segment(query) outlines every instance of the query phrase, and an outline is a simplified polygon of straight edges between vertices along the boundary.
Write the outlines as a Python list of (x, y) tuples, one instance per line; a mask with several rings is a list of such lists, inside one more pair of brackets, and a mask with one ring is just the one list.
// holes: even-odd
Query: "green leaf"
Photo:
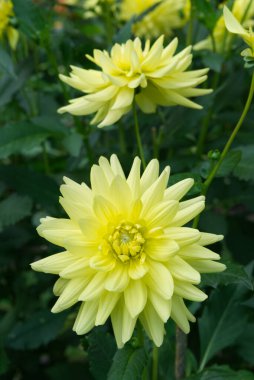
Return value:
[(200, 367), (201, 371), (205, 367), (206, 363), (217, 353), (223, 349), (231, 345), (238, 337), (242, 332), (245, 326), (246, 320), (246, 316), (244, 313), (244, 307), (240, 305), (240, 300), (243, 292), (242, 289), (232, 286), (228, 286), (222, 289), (217, 289), (211, 294), (201, 317), (198, 322), (201, 348), (200, 349), (201, 354)]
[(147, 362), (147, 357), (146, 353), (143, 348), (138, 348), (136, 349), (127, 344), (123, 349), (117, 351), (114, 357), (113, 362), (108, 375), (108, 380), (141, 380), (143, 370)]
[(221, 54), (213, 52), (207, 51), (204, 52), (206, 53), (202, 55), (202, 60), (206, 68), (207, 67), (208, 67), (216, 72), (221, 72), (221, 68), (224, 60), (224, 58)]
[(13, 77), (16, 77), (15, 74), (12, 60), (8, 53), (0, 46), (0, 68), (5, 72), (8, 74)]
[(235, 283), (236, 284), (240, 284), (244, 286), (249, 289), (253, 290), (253, 284), (251, 279), (246, 272), (243, 266), (239, 264), (233, 262), (229, 260), (222, 260), (222, 262), (226, 265), (227, 269), (224, 272), (216, 274), (203, 274), (202, 277), (202, 285), (205, 286), (211, 286), (215, 288), (219, 285), (227, 285)]
[(69, 154), (74, 157), (78, 157), (83, 144), (82, 135), (78, 133), (74, 132), (73, 132), (62, 141), (64, 146)]
[(48, 311), (42, 311), (32, 315), (29, 319), (23, 322), (19, 322), (11, 331), (8, 336), (6, 342), (8, 347), (19, 350), (29, 349), (30, 350), (41, 346), (46, 344), (54, 339), (60, 332), (63, 327), (66, 317), (66, 313), (53, 314)]
[(191, 376), (185, 379), (186, 380), (254, 380), (254, 374), (248, 371), (243, 370), (237, 371), (232, 370), (232, 369), (227, 366), (218, 366), (216, 365), (206, 369), (200, 373)]
[(7, 372), (10, 362), (10, 361), (7, 356), (5, 350), (0, 345), (0, 375), (2, 375)]
[(30, 0), (13, 0), (15, 17), (17, 17), (19, 24), (19, 29), (25, 34), (30, 37), (34, 38), (38, 36), (41, 30), (47, 26), (46, 20), (43, 19), (41, 9), (37, 6)]
[(61, 121), (60, 117), (56, 116), (41, 115), (33, 118), (31, 120), (34, 125), (44, 129), (49, 132), (51, 136), (55, 135), (60, 136), (58, 135), (67, 136), (69, 135), (69, 131), (66, 127)]
[(13, 97), (23, 86), (27, 79), (29, 75), (30, 69), (29, 62), (24, 62), (26, 63), (22, 65), (20, 64), (18, 69), (17, 70), (17, 74), (15, 78), (11, 76), (7, 75), (0, 79), (0, 107), (7, 104), (11, 101)]
[(58, 186), (54, 180), (50, 177), (44, 174), (37, 171), (32, 170), (25, 167), (20, 167), (10, 165), (6, 166), (0, 166), (0, 177), (4, 179), (5, 183), (11, 188), (15, 188), (18, 193), (26, 195), (33, 199), (36, 202), (42, 205), (46, 209), (55, 209), (58, 202), (59, 190)]
[(14, 194), (13, 194), (4, 200), (0, 202), (0, 229), (14, 224), (21, 220), (27, 216), (30, 215), (32, 207), (32, 201), (26, 196), (21, 196)]
[[(90, 366), (90, 370), (95, 380), (102, 380), (107, 379), (107, 373), (108, 373), (112, 363), (112, 360), (116, 350), (116, 345), (113, 336), (108, 333), (102, 328), (96, 328), (88, 335), (87, 339), (89, 344), (88, 353), (88, 358)], [(99, 359), (100, 365), (97, 364)]]
[(194, 12), (198, 15), (199, 20), (211, 31), (212, 31), (217, 21), (218, 16), (215, 9), (210, 1), (198, 0), (192, 0), (192, 4)]
[(254, 354), (253, 356), (254, 350), (254, 323), (252, 322), (253, 323), (246, 324), (243, 332), (239, 337), (238, 341), (237, 342), (237, 351), (240, 356), (247, 362), (254, 366)]
[(248, 181), (249, 180), (254, 180), (254, 169), (253, 171), (254, 165), (254, 145), (248, 145), (246, 146), (242, 146), (237, 148), (237, 150), (240, 150), (242, 154), (241, 159), (234, 171), (234, 175), (239, 179)]
[(224, 177), (230, 174), (240, 161), (241, 160), (242, 152), (239, 150), (232, 150), (227, 154), (220, 167), (216, 175), (218, 177)]
[(20, 122), (22, 123), (12, 124), (0, 129), (0, 158), (5, 158), (15, 153), (20, 153), (26, 149), (30, 149), (36, 145), (38, 145), (43, 141), (49, 136), (49, 132), (32, 124), (28, 122)]

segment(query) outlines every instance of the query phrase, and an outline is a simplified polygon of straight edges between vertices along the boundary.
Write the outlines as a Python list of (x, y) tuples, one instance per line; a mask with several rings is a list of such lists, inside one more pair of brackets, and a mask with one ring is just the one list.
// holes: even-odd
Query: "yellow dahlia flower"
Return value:
[(68, 112), (74, 115), (86, 115), (97, 112), (91, 123), (103, 127), (114, 123), (130, 110), (134, 100), (144, 113), (155, 113), (158, 105), (165, 106), (180, 105), (198, 109), (203, 108), (187, 98), (205, 95), (212, 91), (208, 89), (200, 89), (194, 88), (206, 80), (208, 69), (186, 71), (192, 62), (191, 45), (174, 56), (179, 41), (175, 38), (167, 47), (163, 49), (163, 35), (151, 46), (148, 39), (143, 50), (140, 39), (130, 40), (121, 45), (115, 44), (112, 48), (110, 54), (106, 51), (94, 50), (94, 56), (86, 56), (102, 70), (88, 70), (73, 66), (70, 78), (61, 74), (59, 78), (74, 88), (89, 94), (70, 100), (70, 104), (59, 109), (60, 113)]
[(124, 20), (129, 20), (134, 16), (138, 16), (140, 15), (154, 5), (158, 4), (154, 9), (149, 12), (139, 21), (134, 24), (133, 29), (133, 33), (138, 36), (153, 37), (157, 37), (162, 34), (172, 35), (174, 29), (182, 28), (188, 20), (190, 12), (190, 0), (139, 0), (135, 1), (129, 0), (123, 0), (120, 9), (120, 18)]
[(0, 0), (0, 38), (1, 40), (6, 33), (8, 40), (8, 41), (12, 49), (16, 48), (19, 36), (18, 31), (10, 25), (10, 18), (14, 16), (13, 8), (13, 4), (12, 1), (8, 0)]
[(171, 317), (185, 333), (189, 333), (189, 321), (195, 322), (195, 318), (186, 307), (183, 300), (202, 301), (207, 298), (206, 294), (195, 286), (200, 283), (200, 273), (219, 272), (225, 269), (224, 265), (215, 261), (219, 259), (219, 255), (204, 247), (220, 240), (223, 236), (199, 232), (196, 228), (182, 227), (197, 215), (204, 209), (204, 197), (200, 196), (186, 201), (180, 201), (193, 185), (193, 179), (187, 178), (167, 188), (170, 167), (166, 167), (159, 176), (159, 162), (153, 158), (140, 178), (140, 158), (135, 158), (127, 179), (116, 156), (112, 154), (110, 162), (104, 157), (99, 158), (99, 165), (94, 165), (91, 170), (91, 190), (84, 182), (80, 185), (69, 179), (64, 177), (65, 184), (60, 187), (62, 195), (60, 202), (70, 219), (43, 218), (37, 232), (47, 240), (63, 248), (63, 251), (31, 264), (33, 270), (60, 275), (52, 291), (59, 297), (51, 312), (58, 313), (80, 301), (80, 308), (73, 329), (78, 334), (85, 334), (95, 326), (104, 324), (110, 316), (118, 348), (122, 347), (131, 337), (136, 323), (139, 319), (147, 333), (158, 347), (162, 344), (164, 333), (164, 323)]
[(239, 22), (230, 11), (225, 5), (223, 12), (224, 12), (224, 16), (226, 27), (230, 32), (235, 34), (239, 34), (250, 48), (245, 49), (242, 53), (243, 54), (241, 55), (254, 57), (254, 33), (251, 27), (250, 26), (249, 31), (245, 30)]
[[(235, 0), (232, 7), (232, 12), (234, 17), (239, 21), (243, 20), (244, 27), (248, 27), (253, 24), (254, 10), (254, 0)], [(226, 29), (225, 20), (222, 15), (217, 22), (213, 31), (213, 36), (215, 44), (215, 51), (220, 52), (227, 51), (230, 45), (233, 37), (228, 34)], [(195, 50), (199, 50), (204, 49), (213, 50), (213, 43), (210, 36), (205, 39), (197, 43), (194, 47)]]

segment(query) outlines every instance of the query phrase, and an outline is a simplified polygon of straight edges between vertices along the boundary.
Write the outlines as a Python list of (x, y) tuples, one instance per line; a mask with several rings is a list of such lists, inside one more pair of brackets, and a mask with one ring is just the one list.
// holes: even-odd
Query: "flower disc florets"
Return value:
[(51, 311), (59, 312), (81, 301), (81, 305), (73, 329), (79, 334), (85, 334), (96, 325), (103, 325), (110, 316), (118, 347), (122, 347), (131, 337), (138, 318), (148, 334), (158, 347), (162, 344), (164, 333), (164, 323), (171, 317), (186, 334), (189, 330), (189, 321), (195, 321), (195, 317), (189, 312), (183, 300), (202, 301), (208, 296), (195, 286), (200, 283), (200, 272), (219, 272), (225, 269), (224, 265), (213, 260), (219, 260), (219, 255), (204, 247), (220, 240), (223, 236), (200, 232), (196, 229), (181, 226), (187, 223), (204, 209), (204, 196), (181, 201), (193, 184), (193, 180), (189, 178), (168, 187), (169, 166), (159, 176), (159, 164), (157, 160), (153, 160), (149, 163), (142, 176), (140, 176), (140, 160), (136, 157), (127, 179), (117, 158), (114, 154), (109, 161), (101, 156), (98, 165), (94, 165), (91, 170), (91, 189), (84, 184), (80, 185), (67, 178), (61, 188), (62, 196), (60, 201), (70, 219), (43, 218), (37, 232), (47, 240), (64, 248), (63, 252), (45, 258), (32, 264), (34, 270), (60, 275), (54, 287), (54, 292), (59, 298)]
[(176, 38), (164, 49), (163, 45), (163, 35), (151, 46), (148, 39), (143, 49), (141, 39), (129, 40), (123, 44), (115, 44), (112, 48), (110, 54), (106, 51), (94, 50), (93, 57), (86, 56), (102, 70), (88, 70), (72, 66), (70, 77), (60, 75), (61, 80), (73, 87), (87, 94), (79, 98), (71, 100), (69, 105), (59, 109), (60, 113), (68, 112), (74, 115), (86, 115), (97, 112), (91, 123), (103, 127), (114, 123), (131, 109), (134, 100), (144, 113), (154, 113), (159, 105), (164, 106), (180, 105), (198, 109), (203, 108), (188, 98), (209, 94), (211, 90), (194, 88), (206, 80), (208, 69), (186, 71), (192, 62), (191, 45), (174, 56), (178, 43)]

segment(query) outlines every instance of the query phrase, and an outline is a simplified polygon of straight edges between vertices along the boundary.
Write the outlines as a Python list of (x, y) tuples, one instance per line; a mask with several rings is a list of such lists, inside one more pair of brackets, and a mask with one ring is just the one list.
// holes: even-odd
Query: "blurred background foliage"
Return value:
[[(19, 40), (15, 50), (10, 48), (7, 39), (2, 38), (0, 45), (0, 297), (0, 373), (2, 379), (24, 380), (57, 379), (133, 380), (140, 379), (149, 359), (150, 341), (145, 342), (145, 348), (137, 346), (135, 338), (117, 353), (110, 324), (95, 329), (81, 340), (71, 330), (76, 308), (54, 315), (49, 311), (54, 302), (52, 291), (53, 276), (46, 276), (30, 271), (29, 263), (55, 252), (56, 248), (38, 237), (35, 229), (41, 217), (48, 215), (58, 217), (65, 216), (58, 203), (59, 189), (64, 174), (79, 182), (89, 182), (90, 166), (102, 155), (109, 156), (116, 152), (127, 171), (137, 151), (131, 114), (126, 115), (116, 124), (101, 130), (89, 125), (90, 117), (59, 116), (56, 111), (77, 93), (58, 80), (58, 73), (68, 73), (70, 64), (88, 68), (93, 64), (84, 58), (85, 53), (91, 54), (94, 48), (107, 49), (116, 41), (122, 42), (132, 37), (132, 27), (136, 17), (124, 22), (116, 18), (118, 1), (113, 9), (110, 2), (99, 2), (99, 11), (93, 6), (84, 8), (82, 4), (68, 5), (52, 0), (14, 0), (14, 15), (10, 21), (19, 33)], [(207, 197), (207, 207), (200, 220), (200, 230), (225, 234), (225, 241), (215, 247), (228, 267), (227, 271), (218, 275), (203, 275), (202, 285), (209, 294), (209, 299), (202, 305), (192, 303), (190, 307), (199, 321), (192, 326), (188, 341), (186, 380), (254, 380), (254, 301), (253, 297), (254, 197), (253, 185), (254, 177), (254, 109), (253, 105), (235, 141), (234, 145), (220, 169)], [(253, 68), (244, 70), (241, 55), (241, 41), (235, 38), (227, 53), (208, 50), (194, 50), (194, 68), (210, 67), (209, 78), (205, 86), (214, 88), (213, 94), (199, 99), (204, 108), (200, 111), (180, 107), (162, 108), (155, 115), (139, 115), (146, 158), (158, 157), (163, 168), (168, 163), (172, 169), (171, 184), (190, 175), (196, 182), (189, 195), (200, 194), (202, 186), (239, 118), (245, 103)], [(192, 0), (191, 18), (187, 24), (173, 33), (179, 37), (180, 49), (190, 42), (194, 45), (212, 32), (222, 12), (218, 1)], [(167, 337), (159, 351), (160, 379), (174, 379), (174, 352), (175, 326), (170, 320), (166, 325)], [(204, 142), (197, 147), (201, 129), (205, 131)]]

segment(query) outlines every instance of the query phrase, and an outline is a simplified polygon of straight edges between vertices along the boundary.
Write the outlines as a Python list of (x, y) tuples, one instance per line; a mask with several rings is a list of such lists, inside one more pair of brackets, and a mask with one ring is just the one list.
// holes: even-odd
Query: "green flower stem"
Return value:
[(240, 118), (232, 133), (225, 146), (221, 154), (219, 159), (213, 168), (208, 177), (204, 183), (203, 194), (205, 195), (213, 180), (222, 163), (226, 156), (235, 138), (243, 123), (251, 105), (251, 103), (253, 98), (254, 90), (254, 74), (253, 72), (252, 77), (251, 84), (247, 100), (244, 108)]
[[(206, 139), (208, 131), (209, 126), (213, 113), (214, 101), (213, 103), (210, 107), (206, 116), (203, 121), (197, 145), (197, 155), (200, 156), (201, 156), (203, 152)], [(214, 76), (212, 86), (211, 86), (215, 92), (216, 88), (217, 89), (220, 77), (220, 73), (218, 71)]]
[(176, 343), (175, 364), (175, 378), (176, 380), (180, 380), (184, 378), (185, 374), (185, 363), (186, 357), (187, 341), (187, 337), (185, 333), (178, 327), (176, 327)]
[[(219, 159), (215, 165), (214, 166), (205, 182), (204, 182), (203, 186), (202, 195), (206, 195), (209, 188), (215, 176), (219, 169), (229, 150), (235, 138), (243, 123), (251, 105), (254, 93), (254, 73), (253, 73), (249, 92), (245, 106), (238, 122), (235, 127), (226, 144), (221, 154)], [(196, 228), (198, 224), (200, 216), (198, 215), (194, 220), (192, 228)]]
[(118, 131), (119, 133), (119, 137), (120, 149), (122, 154), (126, 154), (127, 149), (126, 146), (126, 142), (124, 126), (121, 121), (120, 119)]
[(45, 142), (42, 143), (43, 154), (43, 158), (44, 166), (45, 174), (49, 175), (51, 171), (50, 170), (49, 160), (48, 157), (47, 150)]
[(145, 160), (143, 148), (141, 140), (139, 126), (137, 114), (135, 102), (134, 100), (133, 104), (133, 108), (132, 106), (133, 111), (134, 121), (135, 133), (138, 146), (139, 153), (141, 160), (143, 168), (144, 170), (146, 167), (146, 162)]
[(158, 378), (158, 347), (157, 347), (154, 345), (152, 353), (153, 362), (152, 373), (152, 380), (157, 380)]
[(190, 14), (188, 28), (186, 38), (186, 44), (187, 46), (192, 44), (193, 34), (194, 16), (193, 18), (194, 14), (193, 5), (191, 1), (191, 5)]

